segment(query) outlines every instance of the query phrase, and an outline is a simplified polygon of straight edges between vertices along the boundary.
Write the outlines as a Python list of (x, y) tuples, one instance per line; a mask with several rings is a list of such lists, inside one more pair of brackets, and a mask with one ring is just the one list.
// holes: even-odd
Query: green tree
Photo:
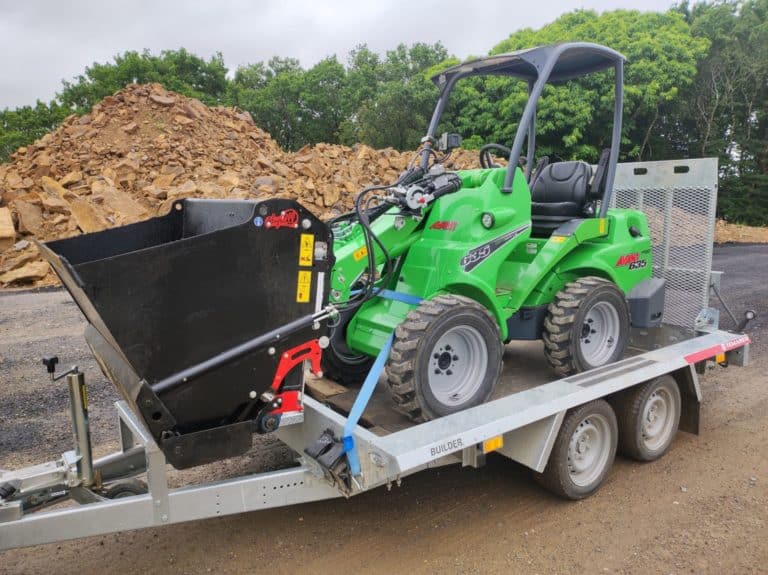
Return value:
[(691, 156), (719, 156), (722, 175), (718, 206), (720, 215), (730, 220), (748, 223), (768, 223), (768, 0), (750, 0), (745, 2), (685, 3), (676, 8), (690, 24), (693, 35), (710, 40), (711, 46), (705, 57), (700, 60), (695, 84), (680, 96), (688, 105), (681, 107), (678, 121), (681, 127), (681, 148), (687, 148)]
[[(692, 83), (696, 73), (696, 62), (707, 50), (708, 40), (693, 36), (684, 17), (677, 12), (655, 13), (621, 10), (600, 14), (590, 11), (578, 10), (564, 15), (538, 30), (526, 29), (516, 32), (493, 48), (490, 54), (499, 54), (538, 45), (569, 41), (589, 41), (608, 45), (627, 56), (622, 156), (634, 159), (663, 158), (667, 152), (665, 136), (660, 128), (668, 114), (674, 113), (679, 89)], [(594, 161), (610, 140), (613, 99), (612, 73), (604, 72), (558, 86), (548, 86), (541, 99), (537, 116), (537, 145), (541, 153), (565, 159), (578, 158)], [(521, 81), (499, 78), (478, 78), (460, 82), (446, 122), (458, 126), (464, 135), (475, 141), (493, 141), (509, 145), (527, 96), (527, 86)], [(470, 107), (465, 112), (461, 104)]]
[(334, 56), (321, 61), (308, 70), (304, 75), (303, 86), (300, 96), (301, 108), (302, 135), (308, 144), (321, 142), (338, 143), (342, 124), (352, 111), (351, 103), (344, 98), (347, 84), (347, 76), (346, 69)]
[(263, 86), (256, 89), (243, 91), (238, 105), (249, 112), (258, 126), (269, 132), (281, 146), (293, 150), (305, 144), (301, 129), (301, 96), (304, 86), (304, 72), (295, 60), (272, 58), (265, 70), (265, 81)]
[(62, 90), (57, 96), (58, 102), (81, 113), (86, 112), (101, 99), (118, 91), (130, 83), (160, 82), (167, 88), (187, 96), (197, 98), (210, 105), (220, 104), (226, 92), (227, 84), (227, 69), (219, 52), (207, 61), (182, 49), (164, 51), (157, 57), (146, 51), (141, 53), (129, 51), (115, 57), (113, 62), (103, 63), (94, 63), (72, 81), (64, 81)]
[(427, 78), (427, 73), (448, 58), (447, 50), (439, 43), (434, 44), (416, 43), (409, 47), (403, 44), (388, 52), (383, 60), (363, 46), (359, 46), (350, 55), (349, 85), (348, 96), (350, 101), (354, 103), (353, 112), (342, 126), (342, 141), (349, 144), (359, 141), (375, 147), (392, 147), (402, 150), (415, 148), (425, 132), (438, 92)]
[(279, 144), (287, 149), (294, 150), (308, 144), (323, 142), (337, 143), (341, 126), (350, 113), (351, 108), (344, 96), (347, 91), (347, 73), (343, 65), (334, 57), (324, 59), (308, 70), (304, 70), (296, 59), (275, 57), (266, 64), (262, 63), (253, 64), (239, 68), (228, 90), (228, 103), (238, 106), (250, 112), (257, 125), (270, 132)]
[(41, 137), (58, 126), (71, 112), (67, 107), (61, 105), (54, 101), (49, 104), (38, 101), (35, 106), (26, 106), (11, 110), (0, 111), (0, 161), (4, 161), (17, 149)]
[(393, 147), (399, 150), (415, 149), (420, 139), (425, 133), (436, 94), (434, 87), (423, 76), (415, 76), (406, 83), (393, 81), (382, 84), (376, 98), (363, 103), (357, 113), (360, 141), (377, 148)]

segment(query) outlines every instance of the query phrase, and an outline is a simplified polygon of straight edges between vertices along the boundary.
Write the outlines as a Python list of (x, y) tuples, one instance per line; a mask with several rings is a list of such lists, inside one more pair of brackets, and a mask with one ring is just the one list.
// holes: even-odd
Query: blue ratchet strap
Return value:
[[(421, 302), (423, 298), (404, 293), (386, 289), (382, 289), (373, 293), (373, 296), (381, 297), (383, 298), (401, 302), (412, 305), (417, 305)], [(349, 295), (355, 296), (363, 290), (352, 290)]]
[(395, 291), (386, 289), (382, 289), (382, 290), (376, 293), (376, 295), (383, 298), (401, 302), (412, 305), (417, 305), (421, 303), (422, 299), (421, 297), (416, 296)]
[(394, 332), (389, 337), (379, 353), (364, 382), (354, 402), (344, 427), (343, 444), (352, 476), (359, 476), (361, 472), (358, 455), (352, 434), (372, 395), (389, 354), (394, 338)]
[[(350, 470), (352, 476), (360, 476), (361, 470), (358, 455), (354, 441), (353, 432), (372, 395), (390, 352), (394, 337), (394, 332), (389, 337), (377, 356), (354, 402), (344, 427), (343, 444)], [(382, 298), (390, 299), (417, 306), (423, 299), (419, 297), (390, 290), (381, 290), (375, 294)]]

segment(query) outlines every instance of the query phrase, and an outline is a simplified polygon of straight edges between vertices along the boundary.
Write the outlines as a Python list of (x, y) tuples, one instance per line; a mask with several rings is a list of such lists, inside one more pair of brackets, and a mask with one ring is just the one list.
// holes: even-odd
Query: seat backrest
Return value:
[(578, 161), (552, 163), (546, 166), (533, 184), (531, 192), (532, 204), (562, 204), (563, 215), (573, 212), (573, 216), (577, 216), (587, 200), (587, 193), (591, 176), (591, 166), (585, 162)]

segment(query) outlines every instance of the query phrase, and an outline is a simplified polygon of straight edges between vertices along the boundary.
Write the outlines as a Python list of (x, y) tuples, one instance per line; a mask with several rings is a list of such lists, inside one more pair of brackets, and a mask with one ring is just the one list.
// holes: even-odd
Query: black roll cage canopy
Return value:
[(453, 66), (431, 78), (440, 89), (440, 95), (433, 113), (424, 142), (425, 149), (422, 155), (422, 166), (426, 168), (432, 141), (452, 90), (458, 80), (466, 77), (486, 75), (496, 75), (516, 77), (527, 82), (529, 97), (521, 117), (511, 150), (503, 191), (511, 192), (515, 170), (518, 164), (526, 137), (529, 160), (526, 166), (526, 177), (530, 177), (536, 132), (536, 109), (538, 101), (546, 84), (564, 81), (613, 67), (615, 71), (615, 99), (612, 138), (604, 193), (601, 203), (599, 217), (604, 217), (611, 197), (619, 151), (623, 109), (623, 69), (625, 58), (618, 52), (602, 45), (585, 42), (570, 42), (543, 46), (474, 60)]

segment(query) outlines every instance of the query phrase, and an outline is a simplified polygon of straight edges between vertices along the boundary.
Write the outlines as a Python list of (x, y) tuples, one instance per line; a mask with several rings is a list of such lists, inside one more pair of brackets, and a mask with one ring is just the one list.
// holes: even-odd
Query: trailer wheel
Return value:
[(347, 346), (345, 338), (347, 325), (352, 314), (342, 312), (337, 325), (331, 330), (329, 346), (322, 353), (321, 365), (324, 375), (330, 379), (345, 385), (358, 385), (364, 381), (374, 361), (372, 357), (354, 352)]
[(534, 476), (538, 483), (555, 494), (568, 499), (577, 500), (587, 497), (596, 491), (607, 475), (615, 458), (618, 435), (618, 425), (613, 409), (607, 401), (601, 399), (593, 401), (569, 411), (563, 422), (555, 442), (547, 464), (543, 472)]
[(677, 432), (681, 410), (681, 394), (675, 379), (668, 374), (635, 387), (620, 395), (616, 403), (619, 425), (619, 450), (625, 455), (639, 461), (653, 461), (663, 456), (669, 448)]
[(104, 493), (104, 497), (111, 499), (116, 499), (146, 494), (148, 491), (147, 485), (143, 481), (136, 479), (130, 479), (117, 482), (108, 487)]
[(454, 413), (485, 402), (491, 394), (500, 375), (502, 367), (503, 344), (496, 321), (483, 306), (468, 298), (455, 295), (443, 295), (421, 302), (395, 330), (395, 337), (386, 368), (389, 387), (399, 409), (415, 421), (424, 421)]
[(567, 284), (564, 289), (558, 292), (553, 302), (549, 304), (542, 337), (545, 345), (545, 357), (552, 368), (559, 376), (567, 376), (614, 362), (622, 357), (627, 344), (630, 324), (629, 309), (624, 295), (615, 284), (602, 278), (589, 276)]

